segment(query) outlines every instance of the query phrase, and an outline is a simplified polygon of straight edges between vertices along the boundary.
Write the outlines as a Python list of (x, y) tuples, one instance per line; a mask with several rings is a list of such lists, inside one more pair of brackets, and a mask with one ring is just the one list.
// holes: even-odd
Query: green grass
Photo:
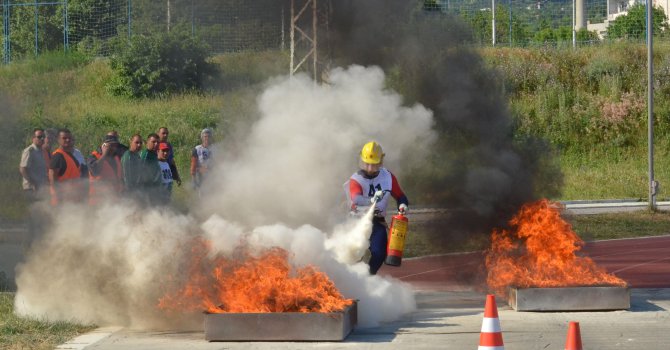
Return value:
[(583, 240), (588, 241), (639, 237), (654, 236), (670, 234), (670, 212), (666, 211), (661, 211), (653, 213), (648, 211), (640, 211), (621, 213), (615, 213), (592, 215), (580, 215), (566, 216), (566, 220), (571, 223), (573, 229)]
[[(615, 150), (601, 149), (595, 149), (591, 152), (563, 154), (560, 159), (561, 167), (564, 177), (564, 188), (560, 200), (630, 198), (648, 201), (648, 155), (646, 147), (639, 147), (634, 149)], [(660, 139), (655, 146), (654, 169), (654, 178), (661, 183), (658, 200), (667, 200), (670, 196), (670, 192), (666, 191), (670, 183), (670, 143), (664, 139)]]
[(13, 311), (14, 301), (14, 293), (0, 293), (0, 348), (10, 350), (17, 349), (52, 349), (56, 346), (65, 342), (81, 334), (95, 329), (96, 325), (84, 325), (76, 323), (57, 321), (53, 322), (46, 320), (40, 320), (16, 316)]

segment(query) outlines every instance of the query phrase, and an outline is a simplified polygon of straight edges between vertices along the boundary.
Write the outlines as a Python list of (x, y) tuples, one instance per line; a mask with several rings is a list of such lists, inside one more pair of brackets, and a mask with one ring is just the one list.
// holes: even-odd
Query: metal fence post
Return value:
[(39, 5), (38, 0), (35, 0), (34, 3), (35, 26), (35, 57), (37, 57), (39, 53), (38, 45), (39, 33)]
[(69, 51), (69, 31), (68, 10), (68, 0), (64, 0), (64, 33), (63, 31), (64, 38), (64, 49), (66, 52)]
[(127, 3), (128, 28), (128, 38), (130, 41), (132, 32), (131, 30), (132, 16), (131, 14), (132, 8), (131, 0), (128, 0)]
[(513, 44), (512, 29), (512, 24), (513, 20), (512, 15), (512, 0), (509, 0), (509, 40), (510, 46), (511, 48)]
[(10, 30), (10, 9), (9, 0), (3, 0), (3, 23), (4, 39), (3, 43), (4, 63), (6, 64), (10, 63), (11, 59), (11, 53)]

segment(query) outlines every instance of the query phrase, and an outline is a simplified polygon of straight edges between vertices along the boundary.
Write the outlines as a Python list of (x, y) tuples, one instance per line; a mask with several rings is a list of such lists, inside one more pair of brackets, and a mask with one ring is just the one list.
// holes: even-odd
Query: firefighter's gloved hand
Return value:
[(399, 205), (399, 209), (398, 209), (400, 213), (405, 214), (409, 213), (408, 212), (408, 206), (405, 204), (403, 203)]
[(377, 190), (371, 200), (371, 203), (377, 203), (383, 198), (384, 194), (384, 192), (380, 190)]

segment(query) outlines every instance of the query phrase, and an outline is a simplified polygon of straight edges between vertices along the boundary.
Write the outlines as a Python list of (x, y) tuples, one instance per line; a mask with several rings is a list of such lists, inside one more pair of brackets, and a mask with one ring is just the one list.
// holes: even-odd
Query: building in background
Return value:
[[(590, 31), (596, 31), (601, 39), (605, 37), (607, 33), (607, 29), (610, 23), (620, 16), (626, 15), (631, 7), (638, 4), (645, 5), (647, 1), (641, 0), (607, 0), (607, 19), (601, 23), (588, 23), (586, 28)], [(653, 5), (656, 7), (661, 7), (666, 15), (669, 13), (670, 5), (670, 0), (653, 0)]]

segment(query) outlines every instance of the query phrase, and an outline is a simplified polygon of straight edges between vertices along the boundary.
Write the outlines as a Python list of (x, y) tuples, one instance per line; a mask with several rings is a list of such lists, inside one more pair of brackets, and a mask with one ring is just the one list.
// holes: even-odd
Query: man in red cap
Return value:
[(178, 172), (174, 159), (174, 148), (168, 140), (169, 131), (167, 127), (160, 127), (157, 133), (159, 136), (159, 142), (167, 144), (168, 150), (168, 154), (167, 161), (170, 166), (171, 171), (173, 175), (174, 182), (179, 186), (181, 185), (181, 179)]
[(172, 189), (173, 185), (173, 175), (170, 164), (168, 161), (171, 149), (169, 145), (165, 142), (160, 142), (158, 146), (158, 161), (160, 166), (161, 172), (161, 188), (159, 192), (159, 196), (163, 203), (169, 203), (171, 196)]

